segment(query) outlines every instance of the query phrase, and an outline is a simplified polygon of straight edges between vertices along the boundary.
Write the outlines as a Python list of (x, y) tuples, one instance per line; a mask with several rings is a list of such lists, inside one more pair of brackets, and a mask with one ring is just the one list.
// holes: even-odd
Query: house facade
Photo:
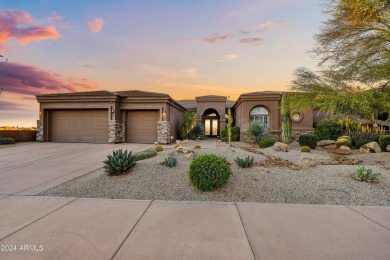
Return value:
[[(141, 91), (136, 90), (114, 92), (106, 91), (77, 92), (71, 93), (38, 95), (37, 100), (40, 105), (39, 119), (37, 123), (37, 141), (64, 142), (110, 143), (128, 142), (133, 143), (168, 143), (179, 138), (178, 134), (180, 123), (186, 111), (193, 111), (196, 115), (196, 122), (203, 126), (205, 135), (210, 137), (219, 136), (222, 130), (226, 128), (227, 116), (227, 110), (231, 109), (235, 125), (240, 127), (243, 139), (246, 128), (251, 121), (258, 121), (268, 126), (274, 135), (278, 135), (281, 130), (281, 118), (280, 107), (282, 92), (258, 92), (243, 94), (235, 102), (227, 100), (226, 96), (217, 96), (213, 95), (197, 97), (193, 100), (186, 100), (176, 101), (167, 94)], [(297, 132), (304, 132), (313, 130), (313, 111), (294, 111), (291, 116), (293, 122), (292, 129)]]

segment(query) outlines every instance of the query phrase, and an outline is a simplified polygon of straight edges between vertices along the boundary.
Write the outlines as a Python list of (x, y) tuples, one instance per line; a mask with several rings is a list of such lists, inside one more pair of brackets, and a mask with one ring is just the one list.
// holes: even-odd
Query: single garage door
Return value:
[(157, 122), (159, 118), (159, 111), (147, 111), (128, 111), (126, 121), (126, 142), (133, 143), (153, 143), (157, 141)]
[(53, 110), (51, 116), (51, 141), (55, 142), (84, 143), (108, 143), (108, 110)]

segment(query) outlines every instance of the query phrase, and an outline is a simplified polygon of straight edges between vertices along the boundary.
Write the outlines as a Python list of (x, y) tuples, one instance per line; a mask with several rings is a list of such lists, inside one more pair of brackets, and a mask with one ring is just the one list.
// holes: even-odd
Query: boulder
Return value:
[(175, 143), (177, 144), (181, 144), (183, 142), (180, 140), (176, 140)]
[(317, 146), (323, 147), (324, 146), (335, 145), (336, 141), (332, 140), (324, 140), (317, 142)]
[(307, 157), (306, 157), (299, 159), (294, 165), (298, 167), (293, 167), (293, 169), (305, 169), (310, 168), (316, 166), (317, 163), (316, 162), (313, 158)]
[(186, 158), (192, 160), (196, 157), (195, 156), (193, 152), (189, 152), (191, 153), (185, 154), (185, 156)]
[(347, 146), (340, 146), (335, 152), (336, 154), (343, 155), (347, 155), (351, 153), (351, 149)]
[(381, 149), (378, 143), (376, 142), (371, 142), (361, 146), (361, 148), (365, 149), (369, 149), (371, 153), (377, 153), (381, 152)]
[(328, 150), (336, 150), (337, 148), (338, 147), (334, 144), (330, 144), (332, 145), (322, 146), (323, 149)]
[(359, 152), (362, 153), (369, 154), (370, 153), (370, 149), (366, 147), (364, 147), (364, 145), (360, 147)]
[(187, 154), (192, 152), (193, 150), (192, 148), (180, 146), (175, 149), (177, 151), (175, 152)]
[(290, 150), (290, 145), (279, 142), (277, 142), (273, 145), (273, 149), (276, 151), (280, 151), (287, 152)]
[(189, 141), (187, 140), (189, 139), (181, 141), (181, 144), (188, 144)]
[(386, 146), (386, 151), (389, 152), (390, 152), (390, 144)]

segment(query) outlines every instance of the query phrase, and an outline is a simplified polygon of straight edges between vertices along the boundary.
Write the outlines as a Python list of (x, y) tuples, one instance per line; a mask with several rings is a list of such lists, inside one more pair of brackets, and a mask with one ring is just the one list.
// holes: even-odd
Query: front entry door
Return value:
[(208, 136), (217, 136), (218, 134), (218, 119), (205, 119), (205, 135)]

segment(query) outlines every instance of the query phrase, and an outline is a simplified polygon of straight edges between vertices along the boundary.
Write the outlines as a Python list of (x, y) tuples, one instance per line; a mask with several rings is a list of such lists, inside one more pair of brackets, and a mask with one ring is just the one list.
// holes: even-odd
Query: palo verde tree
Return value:
[(290, 101), (289, 94), (290, 93), (286, 92), (282, 95), (281, 105), (282, 123), (282, 142), (288, 144), (291, 142), (291, 136), (292, 124), (290, 118)]
[(295, 108), (313, 108), (332, 113), (338, 113), (355, 114), (374, 119), (374, 115), (379, 111), (386, 112), (390, 111), (390, 63), (390, 1), (386, 0), (328, 0), (324, 12), (329, 18), (323, 24), (315, 38), (316, 46), (313, 52), (320, 60), (320, 71), (314, 72), (305, 68), (300, 68), (295, 71), (291, 89), (299, 93), (291, 95), (291, 105)]

